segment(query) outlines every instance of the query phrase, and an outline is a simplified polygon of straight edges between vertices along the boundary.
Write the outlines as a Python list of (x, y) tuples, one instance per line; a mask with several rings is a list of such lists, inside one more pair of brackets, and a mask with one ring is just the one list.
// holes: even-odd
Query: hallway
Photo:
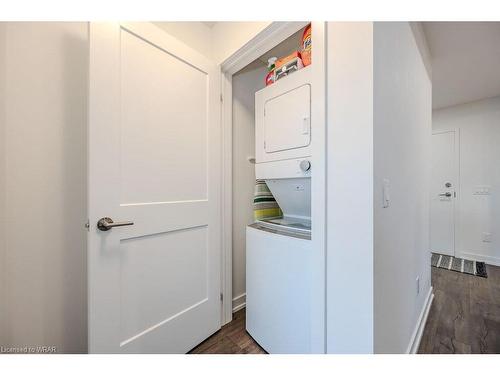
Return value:
[(432, 281), (435, 296), (419, 348), (419, 354), (461, 354), (500, 353), (500, 267), (487, 265), (488, 278), (483, 278), (441, 269), (432, 268)]

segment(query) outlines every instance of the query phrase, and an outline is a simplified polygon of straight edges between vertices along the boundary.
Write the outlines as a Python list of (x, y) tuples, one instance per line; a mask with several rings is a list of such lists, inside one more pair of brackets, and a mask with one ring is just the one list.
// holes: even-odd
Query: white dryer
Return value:
[(303, 158), (311, 156), (311, 67), (309, 66), (294, 73), (255, 93), (256, 151), (256, 163), (264, 163), (281, 160)]

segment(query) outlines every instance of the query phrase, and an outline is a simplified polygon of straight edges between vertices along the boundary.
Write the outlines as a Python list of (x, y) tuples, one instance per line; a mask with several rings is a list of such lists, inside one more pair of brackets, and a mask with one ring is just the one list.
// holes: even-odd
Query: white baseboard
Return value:
[(244, 293), (232, 299), (232, 309), (233, 313), (234, 313), (246, 307), (246, 293)]
[(431, 286), (420, 314), (416, 326), (412, 335), (407, 349), (406, 354), (413, 354), (417, 353), (429, 313), (434, 297), (433, 291), (433, 287)]
[(464, 252), (458, 252), (457, 257), (459, 257), (470, 260), (484, 262), (487, 264), (496, 266), (500, 266), (500, 258), (486, 255), (482, 255), (474, 253)]

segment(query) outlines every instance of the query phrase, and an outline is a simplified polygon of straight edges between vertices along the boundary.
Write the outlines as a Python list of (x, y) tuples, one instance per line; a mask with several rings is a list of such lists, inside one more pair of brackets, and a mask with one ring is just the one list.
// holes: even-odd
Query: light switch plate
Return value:
[(481, 186), (476, 186), (473, 194), (476, 195), (490, 195), (490, 192), (491, 186), (485, 185), (479, 185)]
[(482, 235), (482, 241), (485, 242), (492, 242), (492, 234), (487, 232), (483, 232)]
[(387, 179), (383, 179), (383, 208), (385, 208), (389, 207), (390, 203), (390, 181)]

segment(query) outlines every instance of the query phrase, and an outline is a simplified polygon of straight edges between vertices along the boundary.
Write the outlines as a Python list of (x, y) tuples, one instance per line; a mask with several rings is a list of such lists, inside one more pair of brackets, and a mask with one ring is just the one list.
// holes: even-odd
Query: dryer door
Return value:
[(311, 88), (310, 84), (305, 84), (266, 101), (264, 107), (264, 147), (266, 153), (271, 153), (305, 147), (310, 144), (311, 137), (310, 133), (311, 117)]

